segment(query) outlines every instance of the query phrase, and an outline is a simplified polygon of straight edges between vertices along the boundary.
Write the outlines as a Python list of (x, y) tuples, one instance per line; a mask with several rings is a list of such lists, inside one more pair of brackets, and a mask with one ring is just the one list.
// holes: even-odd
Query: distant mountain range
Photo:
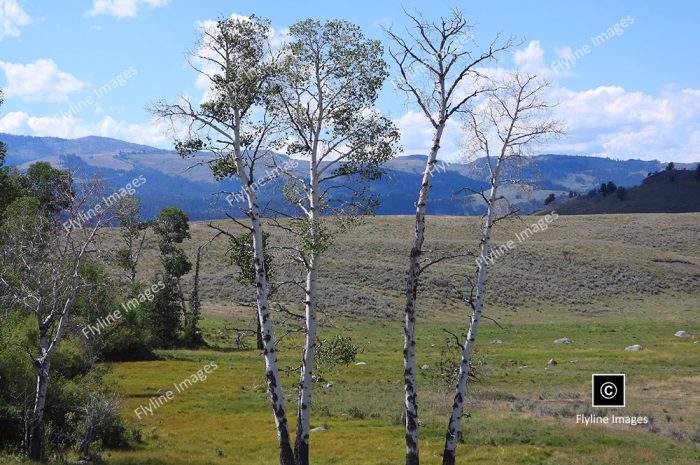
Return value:
[[(21, 171), (36, 161), (49, 161), (53, 166), (69, 167), (80, 176), (101, 175), (109, 187), (116, 190), (142, 174), (148, 181), (138, 189), (146, 216), (152, 217), (164, 206), (177, 206), (186, 211), (193, 220), (223, 218), (226, 213), (241, 214), (236, 208), (232, 208), (220, 193), (238, 191), (241, 186), (234, 180), (218, 182), (214, 180), (207, 166), (197, 164), (198, 158), (181, 159), (175, 152), (109, 138), (93, 136), (76, 139), (21, 136), (0, 133), (0, 139), (7, 144), (7, 164), (17, 166)], [(612, 181), (619, 186), (636, 186), (651, 173), (664, 169), (665, 164), (657, 161), (617, 160), (596, 157), (548, 154), (535, 156), (522, 172), (524, 178), (535, 180), (534, 189), (525, 190), (510, 188), (504, 189), (504, 195), (526, 213), (541, 209), (544, 200), (551, 192), (558, 196), (573, 191), (584, 193), (604, 182)], [(485, 177), (471, 165), (458, 163), (440, 163), (435, 172), (433, 187), (430, 192), (429, 213), (436, 215), (470, 215), (483, 213), (484, 207), (478, 196), (468, 194), (465, 188), (476, 190), (486, 187)], [(371, 190), (381, 201), (377, 214), (411, 214), (415, 212), (415, 201), (426, 157), (422, 155), (396, 157), (385, 165), (383, 178), (371, 184)], [(283, 200), (272, 182), (260, 188), (259, 195), (264, 203), (283, 209)], [(303, 176), (309, 166), (300, 159), (296, 171)], [(282, 164), (288, 157), (278, 154), (269, 154)], [(677, 169), (694, 168), (695, 164), (677, 164)], [(260, 177), (264, 176), (264, 164), (260, 169)]]

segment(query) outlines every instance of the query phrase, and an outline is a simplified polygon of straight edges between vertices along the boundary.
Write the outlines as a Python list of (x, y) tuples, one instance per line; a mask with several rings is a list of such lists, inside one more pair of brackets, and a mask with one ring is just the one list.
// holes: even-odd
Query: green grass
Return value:
[[(487, 321), (479, 338), (479, 359), (484, 362), (478, 383), (473, 384), (463, 439), (458, 451), (458, 463), (549, 464), (691, 464), (700, 459), (700, 447), (690, 439), (700, 432), (699, 345), (673, 336), (689, 309), (698, 309), (700, 298), (689, 296), (682, 303), (668, 304), (668, 296), (626, 303), (602, 316), (556, 315), (557, 308), (523, 308), (516, 317), (502, 319), (503, 329)], [(261, 355), (254, 350), (240, 351), (164, 351), (162, 361), (116, 364), (112, 376), (125, 397), (124, 412), (135, 420), (132, 410), (160, 388), (172, 386), (214, 359), (220, 368), (144, 420), (142, 428), (145, 444), (133, 451), (112, 451), (110, 464), (194, 464), (227, 463), (247, 464), (276, 463), (274, 422), (263, 386)], [(399, 323), (363, 323), (342, 321), (343, 331), (364, 348), (358, 359), (367, 365), (352, 365), (326, 378), (335, 384), (330, 388), (315, 384), (313, 426), (326, 425), (329, 430), (312, 434), (312, 452), (314, 464), (394, 464), (402, 461), (402, 329)], [(629, 404), (615, 414), (646, 415), (654, 419), (651, 427), (609, 427), (576, 425), (573, 414), (589, 413), (591, 372), (626, 372)], [(421, 375), (420, 388), (422, 452), (424, 463), (438, 463), (452, 391)], [(420, 322), (418, 340), (418, 364), (437, 364), (446, 335), (441, 328), (455, 329), (460, 321)], [(294, 365), (299, 340), (286, 340), (280, 359), (282, 366)], [(288, 407), (292, 413), (295, 374), (285, 377)], [(623, 349), (634, 342), (646, 346), (642, 352), (627, 352)], [(555, 345), (552, 340), (566, 336), (575, 340), (571, 345)], [(698, 319), (684, 326), (692, 333), (700, 331)], [(322, 328), (322, 338), (337, 333), (338, 329)], [(555, 367), (546, 364), (551, 357), (559, 362)], [(661, 317), (655, 310), (666, 301)], [(502, 339), (504, 344), (489, 344), (495, 338)]]
[[(700, 462), (700, 343), (672, 336), (680, 328), (700, 336), (700, 251), (697, 244), (700, 214), (560, 218), (552, 227), (511, 252), (495, 265), (485, 315), (498, 321), (485, 320), (478, 338), (479, 381), (472, 384), (458, 457), (458, 464), (552, 464), (686, 465)], [(201, 326), (213, 349), (161, 351), (156, 361), (113, 364), (109, 377), (123, 397), (122, 411), (133, 424), (139, 423), (132, 411), (162, 388), (171, 388), (213, 360), (220, 368), (139, 422), (143, 441), (132, 450), (105, 452), (109, 464), (127, 465), (277, 464), (275, 425), (264, 385), (263, 357), (256, 349), (236, 350), (233, 332), (224, 328), (252, 326), (252, 310), (234, 303), (248, 299), (250, 291), (233, 283), (233, 270), (221, 265), (226, 243), (215, 243), (209, 248), (205, 269), (206, 318)], [(312, 426), (326, 426), (328, 430), (311, 434), (311, 454), (313, 464), (394, 464), (403, 462), (402, 306), (401, 288), (411, 223), (409, 218), (377, 218), (342, 239), (323, 267), (322, 298), (329, 316), (319, 335), (347, 334), (364, 349), (357, 359), (367, 365), (352, 365), (326, 377), (334, 386), (314, 385)], [(443, 328), (459, 333), (467, 330), (468, 311), (444, 283), (449, 274), (471, 269), (466, 262), (439, 265), (426, 274), (419, 302), (418, 365), (438, 365), (447, 336)], [(615, 415), (646, 415), (654, 420), (650, 426), (582, 426), (575, 423), (575, 413), (590, 413), (590, 374), (598, 372), (627, 373), (627, 408), (614, 410)], [(421, 373), (419, 380), (421, 455), (424, 464), (439, 464), (453, 389)], [(430, 218), (428, 248), (457, 249), (463, 238), (477, 238), (478, 222), (471, 218)], [(297, 333), (284, 340), (279, 354), (281, 367), (298, 365), (300, 339)], [(290, 424), (294, 428), (296, 372), (283, 376)], [(510, 223), (494, 239), (503, 242), (522, 229), (522, 223)], [(210, 235), (204, 224), (193, 224), (193, 245)], [(155, 268), (155, 256), (148, 255), (141, 271), (143, 279)], [(634, 344), (645, 346), (640, 352), (625, 352), (624, 347)], [(560, 337), (573, 338), (572, 345), (553, 344)], [(279, 299), (295, 302), (295, 294), (282, 294)]]
[[(611, 463), (622, 464), (691, 464), (700, 459), (700, 448), (689, 439), (700, 430), (697, 362), (700, 358), (699, 345), (674, 339), (675, 323), (653, 324), (647, 319), (630, 319), (618, 314), (593, 320), (573, 315), (562, 321), (506, 324), (505, 330), (487, 322), (480, 337), (479, 358), (485, 362), (479, 382), (473, 385), (458, 463), (550, 464), (569, 463), (579, 464)], [(112, 452), (110, 464), (186, 464), (233, 463), (242, 464), (275, 463), (275, 435), (272, 415), (263, 386), (261, 357), (255, 350), (245, 351), (163, 351), (164, 361), (116, 364), (112, 376), (125, 397), (124, 412), (135, 420), (132, 410), (162, 387), (170, 387), (214, 359), (220, 368), (147, 418), (142, 427), (145, 444), (134, 451)], [(365, 362), (326, 377), (335, 384), (330, 388), (315, 384), (313, 426), (327, 425), (328, 430), (311, 435), (314, 464), (348, 463), (387, 464), (401, 462), (403, 451), (401, 417), (402, 400), (401, 325), (394, 323), (349, 323), (353, 339), (365, 349), (358, 359)], [(654, 428), (577, 426), (571, 412), (588, 413), (591, 372), (626, 372), (628, 379), (628, 406), (621, 412), (652, 416)], [(421, 376), (420, 387), (422, 452), (425, 463), (438, 463), (448, 410), (452, 393)], [(419, 328), (418, 364), (436, 365), (444, 339), (443, 324), (422, 323)], [(294, 364), (297, 341), (289, 341), (280, 359), (283, 366)], [(293, 390), (295, 375), (285, 377), (289, 410), (294, 411)], [(625, 353), (624, 346), (643, 340), (646, 351)], [(551, 341), (564, 335), (575, 339), (572, 345), (556, 345)], [(684, 439), (672, 439), (673, 430), (682, 432)], [(326, 328), (322, 333), (325, 338), (338, 330)], [(504, 345), (489, 344), (495, 337), (504, 340)], [(560, 362), (555, 366), (546, 365), (550, 357)], [(697, 321), (690, 331), (700, 331)], [(680, 311), (669, 307), (669, 315)]]

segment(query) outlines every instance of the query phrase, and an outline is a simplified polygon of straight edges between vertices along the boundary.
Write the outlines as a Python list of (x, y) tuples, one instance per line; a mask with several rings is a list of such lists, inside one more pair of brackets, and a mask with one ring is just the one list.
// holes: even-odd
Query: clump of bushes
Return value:
[(320, 374), (324, 373), (326, 374), (334, 372), (340, 366), (346, 366), (355, 362), (356, 356), (360, 353), (361, 348), (353, 343), (351, 337), (347, 336), (337, 335), (329, 340), (320, 340), (316, 352), (316, 358), (317, 372)]
[[(103, 380), (106, 370), (94, 367), (94, 359), (87, 340), (75, 333), (70, 333), (55, 353), (52, 362), (53, 375), (48, 388), (45, 415), (45, 457), (63, 460), (70, 453), (77, 453), (82, 459), (99, 460), (101, 448), (127, 448), (133, 443), (139, 441), (139, 435), (118, 412), (120, 400), (114, 392), (107, 388)], [(27, 355), (23, 350), (37, 337), (35, 323), (30, 315), (14, 312), (0, 327), (0, 396), (0, 449), (21, 451), (25, 435), (26, 420), (33, 407), (33, 397), (36, 375)]]

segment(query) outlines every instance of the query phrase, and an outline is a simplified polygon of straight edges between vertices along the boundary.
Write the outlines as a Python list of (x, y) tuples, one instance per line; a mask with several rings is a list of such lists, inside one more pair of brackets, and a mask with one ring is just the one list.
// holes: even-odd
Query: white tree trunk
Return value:
[[(309, 465), (309, 436), (311, 409), (312, 379), (315, 361), (317, 317), (317, 289), (319, 257), (316, 250), (312, 250), (307, 265), (307, 273), (305, 289), (305, 338), (300, 376), (295, 453), (296, 465)], [(310, 180), (309, 207), (307, 217), (309, 223), (309, 232), (312, 244), (316, 245), (318, 240), (319, 190), (319, 180), (316, 151), (319, 143), (315, 141), (310, 164)], [(315, 140), (318, 142), (319, 126)]]
[(299, 387), (299, 397), (295, 451), (295, 457), (297, 465), (309, 465), (309, 432), (310, 428), (312, 381), (315, 360), (316, 344), (316, 326), (317, 282), (318, 268), (316, 256), (311, 258), (306, 281), (306, 295), (305, 314), (306, 318), (305, 339)]
[(259, 207), (253, 181), (248, 179), (246, 175), (240, 148), (240, 121), (238, 120), (235, 132), (234, 149), (235, 161), (239, 178), (247, 193), (249, 210), (248, 214), (252, 225), (253, 241), (253, 255), (255, 267), (256, 298), (259, 322), (263, 341), (263, 350), (266, 369), (266, 378), (277, 430), (278, 444), (280, 455), (280, 465), (295, 465), (293, 451), (290, 438), (284, 398), (278, 366), (277, 352), (272, 330), (272, 324), (268, 296), (269, 289), (266, 276), (263, 240), (263, 227), (259, 212)]
[(27, 445), (27, 454), (30, 459), (34, 461), (40, 461), (42, 457), (44, 426), (44, 415), (47, 391), (49, 382), (50, 359), (40, 360), (35, 361), (35, 366), (37, 377), (36, 391), (33, 411), (30, 423), (29, 436), (29, 441)]
[(419, 465), (418, 430), (418, 416), (415, 349), (416, 331), (416, 300), (420, 269), (420, 258), (424, 241), (425, 225), (425, 217), (428, 195), (444, 128), (444, 124), (440, 124), (436, 129), (433, 139), (433, 144), (424, 171), (416, 209), (415, 222), (415, 235), (411, 251), (406, 283), (405, 327), (404, 350), (405, 415), (406, 465)]
[(271, 399), (277, 431), (281, 465), (295, 465), (288, 427), (284, 398), (278, 366), (277, 353), (272, 330), (272, 325), (268, 297), (268, 288), (264, 263), (262, 224), (257, 212), (258, 208), (255, 193), (251, 194), (252, 186), (249, 190), (249, 205), (251, 209), (250, 215), (253, 229), (253, 247), (256, 276), (256, 292), (258, 315), (262, 334), (268, 391)]
[(455, 465), (456, 449), (460, 434), (461, 418), (463, 411), (464, 398), (466, 397), (468, 382), (468, 378), (474, 346), (481, 319), (484, 301), (485, 286), (487, 274), (489, 247), (495, 214), (494, 210), (495, 206), (500, 170), (500, 160), (498, 161), (492, 180), (492, 184), (490, 192), (487, 213), (481, 240), (475, 298), (468, 333), (463, 346), (457, 385), (452, 411), (448, 425), (443, 456), (443, 465)]

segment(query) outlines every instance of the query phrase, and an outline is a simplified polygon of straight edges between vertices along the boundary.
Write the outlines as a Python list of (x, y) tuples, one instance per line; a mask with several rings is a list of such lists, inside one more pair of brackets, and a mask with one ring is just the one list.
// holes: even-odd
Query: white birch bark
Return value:
[(487, 274), (489, 249), (492, 229), (495, 216), (494, 208), (497, 197), (497, 192), (501, 166), (500, 159), (495, 170), (488, 199), (487, 213), (481, 240), (476, 286), (476, 291), (469, 329), (463, 348), (458, 377), (458, 381), (451, 414), (449, 421), (443, 455), (443, 465), (455, 465), (456, 447), (459, 439), (461, 418), (468, 385), (468, 378), (474, 346), (481, 319), (484, 302), (485, 285)]
[(317, 324), (316, 317), (318, 266), (316, 257), (312, 257), (309, 262), (306, 281), (305, 294), (306, 300), (305, 305), (306, 331), (303, 353), (299, 387), (299, 396), (295, 450), (295, 458), (298, 465), (309, 465), (309, 438), (311, 406), (312, 384), (316, 347), (316, 330)]
[[(423, 114), (435, 129), (431, 149), (423, 176), (416, 211), (416, 222), (415, 235), (410, 255), (406, 286), (406, 298), (404, 336), (404, 359), (406, 438), (406, 465), (419, 465), (419, 457), (417, 421), (418, 413), (416, 393), (415, 331), (416, 321), (416, 296), (421, 267), (419, 261), (422, 253), (425, 225), (425, 211), (430, 184), (443, 131), (447, 122), (453, 114), (467, 110), (468, 101), (485, 91), (484, 84), (477, 79), (477, 68), (511, 46), (511, 41), (507, 40), (501, 45), (492, 42), (488, 49), (478, 54), (472, 52), (471, 45), (478, 47), (472, 40), (470, 33), (472, 27), (459, 10), (455, 10), (447, 17), (443, 17), (433, 23), (419, 16), (406, 13), (413, 30), (407, 40), (389, 30), (385, 31), (397, 47), (389, 52), (398, 67), (400, 76), (397, 87), (412, 97)], [(456, 91), (467, 89), (466, 93)]]
[(418, 416), (415, 349), (416, 329), (416, 301), (420, 270), (420, 258), (424, 241), (425, 225), (425, 216), (428, 196), (444, 126), (444, 122), (437, 126), (433, 139), (433, 144), (428, 156), (423, 175), (416, 208), (415, 221), (415, 235), (411, 251), (406, 283), (406, 296), (404, 338), (404, 384), (406, 461), (406, 465), (418, 465), (419, 461), (418, 430)]
[(309, 465), (309, 440), (311, 405), (312, 386), (316, 347), (316, 322), (318, 268), (320, 256), (315, 248), (318, 238), (318, 225), (320, 204), (319, 183), (319, 162), (318, 158), (319, 140), (324, 118), (324, 92), (319, 76), (319, 70), (317, 66), (316, 73), (316, 83), (318, 95), (318, 116), (312, 146), (309, 170), (310, 182), (308, 195), (309, 205), (307, 212), (307, 219), (309, 223), (309, 233), (313, 249), (306, 264), (305, 305), (305, 336), (300, 377), (295, 452), (296, 465)]
[[(476, 284), (469, 329), (463, 347), (457, 384), (452, 411), (448, 424), (443, 455), (443, 465), (455, 465), (456, 449), (459, 438), (464, 401), (467, 394), (468, 378), (474, 347), (482, 316), (487, 276), (491, 235), (494, 223), (516, 212), (512, 210), (504, 216), (496, 217), (497, 203), (501, 200), (496, 193), (502, 182), (517, 182), (513, 180), (502, 180), (502, 171), (507, 163), (509, 173), (520, 165), (533, 145), (552, 135), (561, 133), (560, 122), (543, 117), (551, 107), (543, 99), (543, 93), (548, 84), (540, 81), (534, 76), (523, 76), (515, 73), (505, 79), (501, 85), (489, 92), (489, 100), (481, 112), (472, 113), (468, 125), (473, 132), (474, 150), (480, 154), (485, 154), (491, 187), (488, 195), (484, 195), (487, 205), (487, 212), (480, 247)], [(498, 153), (494, 168), (492, 154)]]
[(273, 333), (270, 309), (268, 297), (269, 289), (266, 277), (263, 242), (263, 228), (253, 180), (246, 175), (241, 148), (240, 140), (241, 122), (238, 110), (235, 110), (234, 147), (234, 155), (237, 172), (241, 184), (245, 187), (248, 203), (248, 215), (250, 219), (253, 238), (253, 255), (255, 266), (255, 277), (257, 309), (263, 344), (263, 350), (266, 369), (266, 378), (275, 420), (280, 456), (280, 465), (295, 465), (294, 456), (290, 438), (284, 398), (279, 371), (276, 346)]
[(35, 368), (37, 373), (37, 379), (34, 405), (29, 428), (27, 451), (28, 456), (31, 460), (38, 461), (42, 459), (42, 452), (44, 425), (43, 419), (45, 409), (46, 397), (49, 381), (50, 359), (35, 364)]

